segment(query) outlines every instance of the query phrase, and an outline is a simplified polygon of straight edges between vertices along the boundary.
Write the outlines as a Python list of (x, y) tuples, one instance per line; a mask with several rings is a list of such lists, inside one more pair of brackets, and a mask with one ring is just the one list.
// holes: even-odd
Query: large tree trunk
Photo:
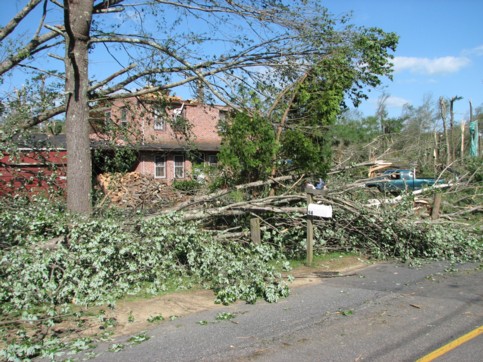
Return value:
[(88, 55), (89, 39), (93, 8), (93, 0), (64, 0), (64, 17), (66, 32), (66, 55), (65, 59), (66, 75), (66, 133), (68, 161), (67, 176), (67, 208), (74, 213), (89, 214), (92, 209), (90, 196), (92, 172), (89, 138), (88, 107)]

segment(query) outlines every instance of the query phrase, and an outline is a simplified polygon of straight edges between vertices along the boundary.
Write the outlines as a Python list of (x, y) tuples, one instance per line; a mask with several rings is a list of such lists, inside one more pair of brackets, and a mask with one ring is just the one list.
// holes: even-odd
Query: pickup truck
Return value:
[(417, 190), (426, 187), (433, 186), (435, 183), (440, 184), (444, 183), (445, 181), (441, 179), (437, 180), (433, 178), (417, 178), (414, 170), (406, 169), (391, 169), (385, 171), (382, 175), (374, 178), (366, 182), (365, 186), (369, 188), (376, 188), (382, 192), (398, 193), (404, 190)]

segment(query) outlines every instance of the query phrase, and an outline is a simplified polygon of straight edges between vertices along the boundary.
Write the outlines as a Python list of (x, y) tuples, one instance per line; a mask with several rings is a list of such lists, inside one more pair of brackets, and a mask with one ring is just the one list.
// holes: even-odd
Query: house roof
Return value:
[[(163, 151), (182, 152), (191, 149), (208, 152), (210, 151), (215, 152), (219, 151), (220, 147), (220, 143), (215, 141), (199, 142), (195, 141), (191, 142), (171, 140), (170, 141), (159, 143), (148, 143), (140, 145), (134, 145), (135, 148), (141, 151)], [(19, 136), (14, 139), (14, 141), (20, 149), (57, 149), (66, 150), (66, 134), (53, 135), (55, 136), (44, 134), (33, 134), (26, 137)], [(91, 149), (108, 149), (113, 147), (113, 145), (103, 140), (91, 140)], [(125, 146), (125, 144), (120, 144), (119, 147)]]
[(29, 135), (23, 135), (15, 136), (13, 140), (16, 145), (21, 149), (59, 149), (66, 150), (66, 135), (64, 134), (55, 135), (41, 134), (31, 134)]
[(174, 140), (168, 142), (148, 144), (144, 144), (137, 147), (140, 151), (168, 151), (179, 152), (184, 151), (188, 149), (196, 149), (200, 151), (219, 151), (220, 147), (220, 142), (197, 142), (195, 141), (191, 143), (183, 142), (177, 142)]
[[(160, 151), (181, 152), (195, 149), (201, 151), (209, 152), (210, 151), (215, 152), (219, 151), (220, 147), (220, 142), (193, 142), (189, 143), (185, 141), (183, 142), (179, 142), (175, 140), (169, 140), (171, 141), (156, 143), (147, 143), (139, 145), (133, 144), (132, 147), (139, 151)], [(115, 147), (123, 147), (128, 145), (125, 143), (119, 144), (114, 147), (112, 143), (102, 140), (91, 141), (91, 149), (111, 149)]]

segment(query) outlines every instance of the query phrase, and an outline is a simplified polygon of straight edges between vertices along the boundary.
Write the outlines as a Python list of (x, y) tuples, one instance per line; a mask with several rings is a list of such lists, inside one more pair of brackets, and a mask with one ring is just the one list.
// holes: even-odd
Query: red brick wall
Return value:
[[(168, 118), (164, 123), (164, 129), (160, 130), (155, 129), (152, 99), (148, 102), (141, 102), (135, 98), (131, 98), (115, 101), (111, 110), (111, 118), (119, 124), (123, 108), (127, 109), (127, 121), (132, 127), (133, 142), (143, 145), (153, 145), (160, 148), (160, 151), (141, 151), (140, 161), (134, 172), (151, 175), (155, 175), (155, 155), (166, 155), (166, 177), (158, 180), (170, 183), (174, 180), (174, 156), (183, 154), (182, 149), (186, 148), (188, 143), (218, 145), (222, 142), (218, 132), (218, 127), (220, 116), (220, 111), (225, 111), (227, 107), (205, 105), (189, 101), (184, 101), (172, 97), (172, 102), (162, 109), (164, 116)], [(191, 139), (187, 141), (182, 133), (175, 133), (168, 120), (173, 116), (174, 110), (183, 107), (182, 116), (189, 122)], [(192, 163), (185, 158), (184, 167), (184, 179), (191, 178)]]
[[(149, 103), (140, 103), (136, 98), (129, 98), (115, 101), (111, 109), (111, 118), (118, 123), (121, 121), (121, 111), (124, 107), (127, 112), (127, 119), (130, 125), (134, 126), (132, 130), (133, 137), (139, 142), (147, 144), (155, 143), (172, 142), (176, 141), (181, 135), (175, 133), (167, 121), (163, 130), (154, 130), (154, 119), (152, 111), (152, 105)], [(220, 143), (221, 139), (217, 130), (220, 114), (224, 107), (218, 106), (212, 106), (189, 102), (178, 100), (164, 107), (168, 117), (172, 117), (174, 109), (184, 106), (182, 116), (187, 119), (192, 126), (191, 131), (194, 137), (194, 142), (211, 142)]]
[(10, 157), (10, 155), (4, 155), (0, 160), (0, 195), (4, 195), (8, 194), (12, 195), (24, 192), (35, 194), (41, 192), (45, 192), (50, 189), (57, 190), (61, 190), (65, 188), (66, 182), (66, 166), (67, 162), (65, 149), (55, 151), (21, 151), (19, 157)]
[[(147, 175), (151, 175), (156, 178), (161, 182), (172, 183), (173, 180), (176, 179), (175, 174), (175, 156), (184, 156), (184, 177), (181, 179), (189, 179), (191, 175), (192, 168), (191, 163), (183, 154), (179, 153), (151, 152), (143, 152), (140, 157), (140, 161), (135, 170), (135, 172)], [(164, 156), (165, 160), (165, 177), (155, 177), (155, 159), (156, 155)]]

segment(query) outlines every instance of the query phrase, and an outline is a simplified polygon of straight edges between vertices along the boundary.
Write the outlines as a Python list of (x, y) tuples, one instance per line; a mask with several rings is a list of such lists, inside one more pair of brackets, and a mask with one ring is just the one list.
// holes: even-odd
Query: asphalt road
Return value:
[[(393, 264), (379, 264), (355, 272), (350, 275), (323, 279), (316, 283), (293, 289), (291, 296), (275, 304), (260, 302), (254, 305), (240, 303), (224, 308), (198, 313), (176, 320), (163, 322), (156, 328), (148, 332), (150, 339), (138, 345), (128, 345), (125, 338), (115, 342), (126, 346), (121, 352), (108, 352), (109, 345), (100, 346), (95, 361), (325, 361), (415, 361), (453, 341), (452, 349), (446, 348), (437, 361), (483, 361), (483, 335), (473, 331), (483, 325), (483, 268), (473, 265), (458, 266), (458, 272), (445, 271), (446, 265), (439, 263), (433, 263), (415, 269)], [(220, 312), (233, 313), (235, 319), (219, 321), (215, 318)], [(464, 343), (460, 337), (472, 331), (475, 336)]]

